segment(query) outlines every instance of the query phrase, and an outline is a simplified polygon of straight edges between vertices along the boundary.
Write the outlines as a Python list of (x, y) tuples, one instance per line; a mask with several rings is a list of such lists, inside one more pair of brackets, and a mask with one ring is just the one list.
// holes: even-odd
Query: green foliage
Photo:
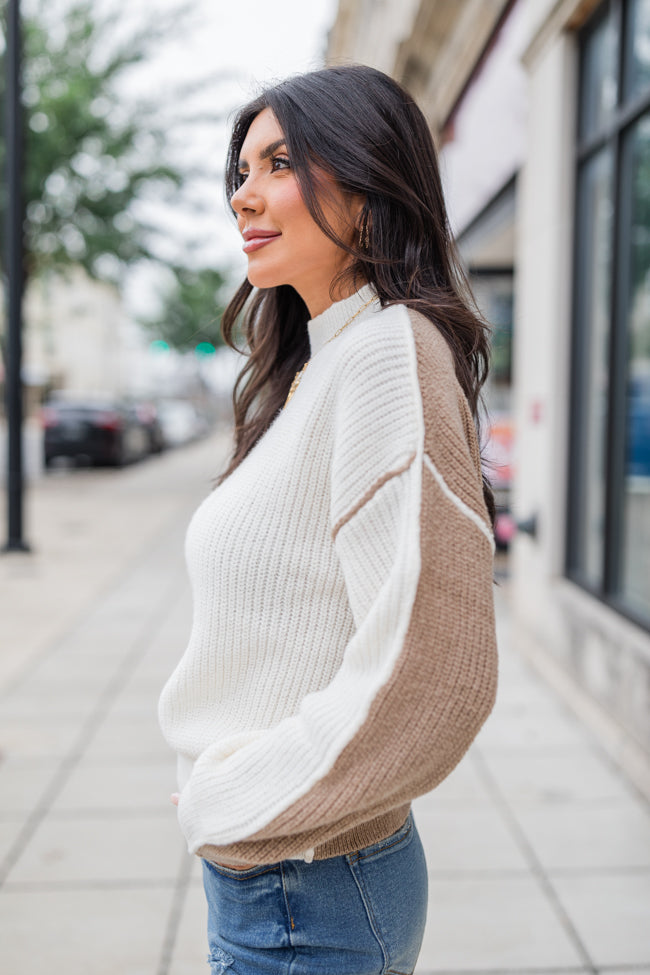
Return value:
[[(194, 174), (167, 159), (168, 130), (155, 104), (126, 100), (122, 94), (132, 72), (180, 20), (172, 14), (126, 36), (120, 29), (120, 12), (99, 18), (88, 0), (73, 0), (52, 30), (52, 16), (46, 18), (47, 0), (41, 0), (38, 16), (23, 19), (24, 50), (23, 75), (25, 130), (24, 200), (25, 204), (25, 269), (26, 277), (47, 268), (62, 269), (72, 264), (81, 265), (92, 277), (116, 280), (122, 268), (143, 259), (162, 259), (156, 251), (156, 227), (146, 224), (136, 204), (143, 200), (163, 201), (177, 195)], [(3, 42), (0, 51), (0, 104), (4, 102), (5, 67)], [(0, 137), (0, 165), (4, 166), (3, 133)], [(4, 201), (0, 201), (0, 219), (4, 220)]]
[(160, 314), (142, 323), (156, 335), (181, 351), (195, 350), (200, 343), (209, 343), (215, 347), (223, 343), (220, 331), (220, 319), (224, 309), (223, 293), (227, 282), (225, 277), (219, 270), (205, 269), (196, 271), (185, 269), (175, 269), (173, 281), (164, 293)]

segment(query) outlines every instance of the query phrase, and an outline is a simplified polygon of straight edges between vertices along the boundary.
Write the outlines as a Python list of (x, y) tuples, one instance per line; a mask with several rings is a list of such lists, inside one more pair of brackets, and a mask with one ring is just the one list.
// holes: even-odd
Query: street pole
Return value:
[(22, 379), (21, 375), (22, 345), (23, 247), (22, 146), (21, 62), (22, 45), (21, 40), (19, 0), (8, 0), (7, 14), (6, 63), (6, 110), (7, 208), (6, 243), (7, 295), (6, 377), (7, 457), (7, 508), (8, 528), (5, 552), (30, 551), (23, 538), (23, 466), (22, 443)]

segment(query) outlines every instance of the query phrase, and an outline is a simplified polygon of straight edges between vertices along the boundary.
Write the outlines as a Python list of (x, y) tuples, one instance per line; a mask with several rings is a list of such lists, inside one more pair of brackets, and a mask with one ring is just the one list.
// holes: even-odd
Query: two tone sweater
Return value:
[(193, 623), (187, 649), (160, 696), (159, 714), (163, 735), (178, 755), (179, 821), (190, 851), (211, 859), (265, 864), (292, 857), (321, 858), (354, 851), (388, 836), (404, 822), (412, 799), (436, 786), (462, 758), (494, 703), (497, 669), (492, 587), (493, 538), (483, 500), (479, 450), (471, 412), (456, 378), (450, 349), (434, 324), (403, 306), (370, 305), (335, 339), (334, 334), (374, 293), (366, 286), (308, 323), (312, 357), (293, 398), (238, 468), (198, 508), (187, 531), (186, 554), (193, 595)]

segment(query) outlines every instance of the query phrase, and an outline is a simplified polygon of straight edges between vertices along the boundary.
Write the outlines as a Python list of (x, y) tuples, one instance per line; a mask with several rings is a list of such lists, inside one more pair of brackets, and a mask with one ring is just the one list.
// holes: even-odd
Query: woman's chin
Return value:
[(259, 268), (252, 267), (249, 265), (247, 276), (249, 282), (254, 288), (267, 289), (277, 287), (287, 282), (280, 276)]

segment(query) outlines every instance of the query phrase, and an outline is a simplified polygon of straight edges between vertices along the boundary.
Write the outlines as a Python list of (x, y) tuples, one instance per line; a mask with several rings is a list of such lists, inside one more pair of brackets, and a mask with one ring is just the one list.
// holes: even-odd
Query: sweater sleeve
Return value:
[[(412, 373), (410, 385), (397, 364), (378, 351), (363, 359), (367, 384), (342, 379), (337, 401), (338, 429), (332, 461), (331, 510), (332, 532), (356, 627), (339, 670), (329, 686), (304, 698), (299, 713), (279, 723), (229, 757), (202, 753), (182, 794), (178, 813), (190, 850), (213, 859), (233, 859), (252, 863), (271, 862), (316, 848), (318, 855), (336, 855), (363, 824), (405, 809), (412, 798), (436, 786), (460, 760), (492, 707), (496, 680), (496, 654), (492, 600), (492, 540), (483, 504), (478, 454), (471, 415), (456, 382), (447, 345), (430, 323), (416, 316), (407, 324), (412, 360), (403, 367)], [(392, 407), (384, 423), (378, 420), (372, 403), (378, 387)], [(231, 796), (237, 795), (237, 809), (244, 793), (250, 815), (234, 820)], [(352, 378), (354, 355), (347, 367)]]

